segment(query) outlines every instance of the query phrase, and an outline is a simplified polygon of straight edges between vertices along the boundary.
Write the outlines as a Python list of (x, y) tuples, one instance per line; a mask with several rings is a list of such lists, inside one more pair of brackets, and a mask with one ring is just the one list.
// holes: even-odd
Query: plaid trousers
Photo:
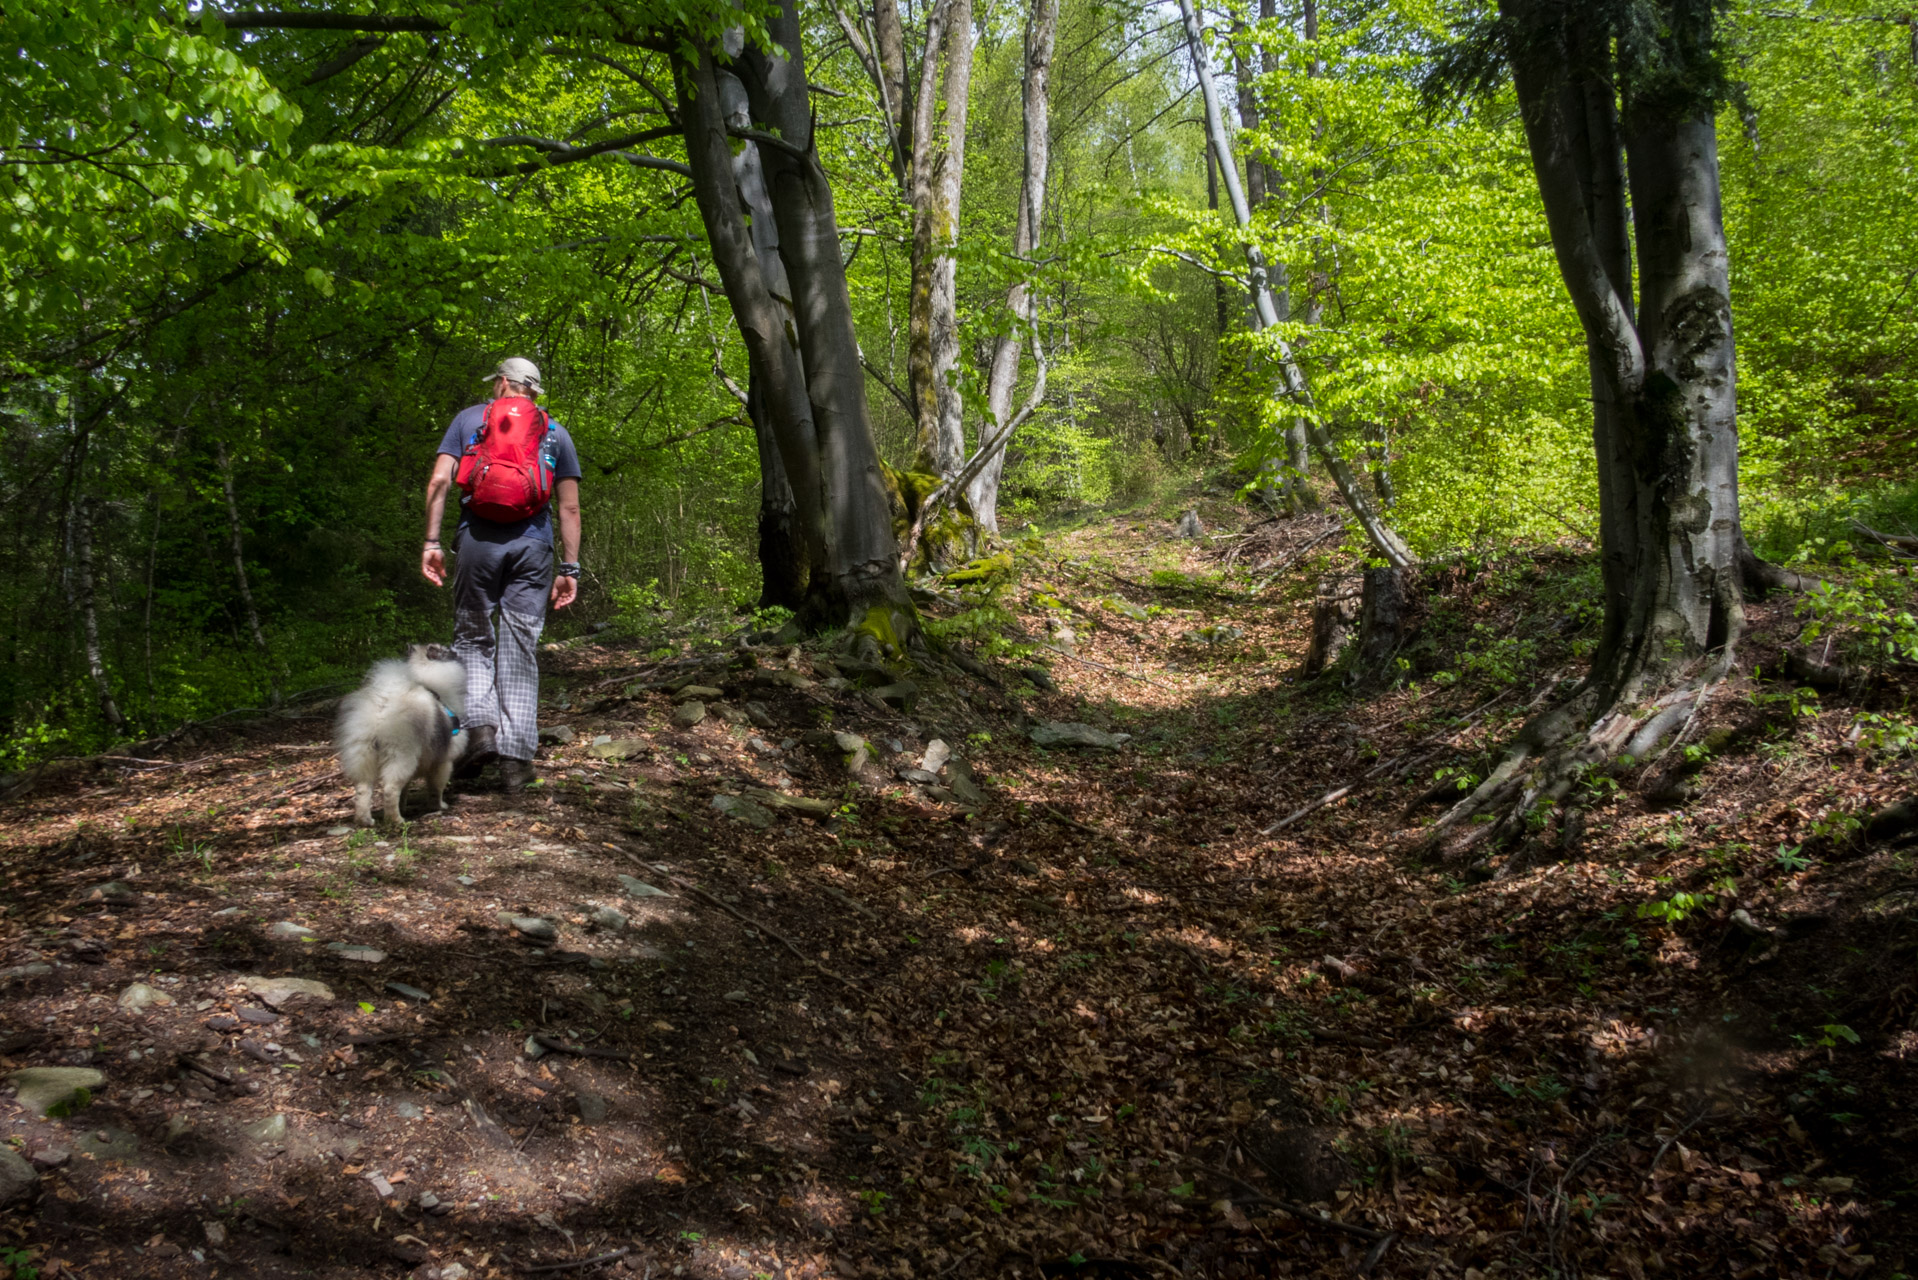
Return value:
[(502, 541), (476, 537), (462, 529), (456, 542), (454, 579), (456, 624), (454, 649), (466, 670), (465, 725), (495, 727), (499, 755), (530, 762), (537, 748), (538, 667), (537, 652), (552, 575), (552, 548), (548, 542), (523, 537)]

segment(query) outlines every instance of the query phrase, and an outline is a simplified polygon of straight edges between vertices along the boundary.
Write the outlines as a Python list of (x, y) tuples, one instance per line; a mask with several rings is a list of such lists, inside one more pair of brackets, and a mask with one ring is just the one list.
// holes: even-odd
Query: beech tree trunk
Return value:
[(768, 23), (777, 51), (746, 47), (736, 63), (751, 105), (756, 149), (766, 178), (779, 237), (778, 253), (790, 282), (794, 322), (817, 445), (818, 473), (827, 538), (827, 570), (833, 603), (849, 625), (870, 635), (881, 648), (897, 652), (914, 637), (917, 622), (900, 570), (888, 495), (871, 426), (830, 185), (816, 152), (796, 0), (784, 0), (779, 15)]
[(965, 135), (973, 54), (972, 0), (936, 0), (926, 11), (925, 35), (916, 78), (907, 74), (905, 32), (895, 0), (874, 0), (865, 30), (835, 4), (835, 17), (880, 95), (891, 141), (894, 172), (911, 212), (911, 285), (909, 295), (907, 396), (913, 408), (917, 438), (917, 467), (950, 479), (964, 462), (963, 405), (950, 377), (959, 357), (954, 249), (957, 245), (962, 195)]
[[(1305, 429), (1309, 440), (1377, 554), (1394, 568), (1405, 569), (1418, 563), (1408, 546), (1380, 516), (1363, 488), (1320, 423), (1310, 417), (1311, 395), (1290, 346), (1280, 335), (1273, 334), (1270, 342), (1282, 372), (1285, 395), (1305, 410)], [(1250, 211), (1238, 177), (1199, 23), (1191, 0), (1179, 0), (1190, 51), (1204, 104), (1208, 131), (1220, 161), (1220, 172), (1237, 222), (1246, 237), (1245, 250), (1259, 329), (1268, 331), (1280, 323), (1262, 254), (1250, 234)]]
[(93, 531), (95, 504), (91, 497), (82, 497), (73, 516), (72, 536), (78, 603), (80, 609), (86, 662), (103, 717), (116, 731), (125, 731), (126, 723), (113, 695), (100, 644), (96, 596), (96, 577), (93, 556)]
[[(1056, 41), (1059, 12), (1059, 0), (1033, 0), (1027, 21), (1023, 99), (1024, 171), (1014, 233), (1014, 257), (1030, 259), (1037, 249), (1049, 174), (1049, 77)], [(1011, 331), (998, 337), (989, 370), (987, 424), (981, 435), (982, 441), (1001, 431), (1012, 412), (1012, 396), (1019, 376), (1021, 348), (1034, 323), (1035, 300), (1028, 284), (1021, 279), (1008, 289), (1007, 308), (1014, 320)], [(983, 532), (998, 533), (996, 510), (1009, 435), (983, 462), (966, 491), (973, 514)]]
[[(1714, 653), (1725, 664), (1744, 624), (1740, 585), (1734, 345), (1713, 116), (1710, 104), (1626, 99), (1621, 117), (1607, 34), (1594, 20), (1563, 19), (1570, 65), (1552, 68), (1518, 57), (1513, 67), (1526, 133), (1560, 270), (1586, 333), (1592, 380), (1606, 614), (1603, 634), (1583, 696), (1562, 709), (1567, 717), (1596, 718), (1618, 703), (1632, 701), (1664, 674)], [(1521, 30), (1562, 19), (1536, 0), (1505, 0), (1501, 7)], [(1548, 739), (1574, 728), (1570, 720), (1548, 721), (1539, 728)], [(1640, 297), (1633, 305), (1631, 252), (1636, 243)]]
[[(757, 149), (747, 145), (734, 154), (732, 133), (752, 126), (745, 88), (706, 53), (696, 63), (677, 67), (678, 97), (695, 194), (718, 271), (749, 356), (751, 371), (747, 406), (760, 446), (762, 489), (761, 552), (765, 602), (830, 616), (832, 592), (831, 541), (818, 442), (785, 266), (779, 250), (778, 227)], [(791, 502), (791, 527), (795, 548), (769, 547), (765, 505), (771, 503), (776, 526), (782, 489)]]
[(237, 500), (229, 454), (223, 441), (216, 441), (216, 457), (220, 470), (228, 518), (231, 557), (237, 585), (253, 642), (267, 668), (270, 705), (277, 707), (282, 699), (281, 686), (265, 636), (245, 565), (243, 531)]

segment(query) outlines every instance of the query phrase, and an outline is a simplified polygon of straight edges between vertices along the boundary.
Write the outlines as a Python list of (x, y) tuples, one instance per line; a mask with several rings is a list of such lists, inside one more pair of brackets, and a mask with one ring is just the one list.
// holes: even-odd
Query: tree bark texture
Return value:
[[(1289, 344), (1275, 332), (1270, 339), (1282, 372), (1285, 396), (1306, 411), (1305, 424), (1307, 437), (1378, 556), (1396, 568), (1408, 568), (1418, 563), (1406, 543), (1379, 515), (1366, 492), (1324, 429), (1310, 414), (1311, 394)], [(1240, 183), (1198, 19), (1191, 0), (1179, 0), (1190, 50), (1204, 103), (1207, 127), (1220, 162), (1220, 171), (1235, 218), (1246, 239), (1245, 250), (1259, 329), (1273, 330), (1281, 323), (1269, 285), (1262, 253), (1252, 239), (1250, 210)]]
[(758, 557), (762, 572), (762, 589), (759, 608), (782, 607), (800, 613), (805, 606), (809, 572), (804, 540), (796, 516), (797, 505), (778, 446), (766, 400), (762, 378), (754, 361), (748, 387), (747, 414), (753, 426), (758, 454), (762, 489), (758, 523)]
[[(761, 445), (762, 499), (776, 502), (782, 486), (791, 499), (793, 528), (804, 568), (802, 606), (814, 593), (832, 590), (832, 537), (819, 447), (787, 274), (779, 247), (779, 230), (756, 147), (733, 150), (732, 132), (752, 122), (743, 86), (705, 52), (696, 63), (678, 67), (678, 100), (698, 204), (715, 263), (747, 351), (751, 369), (748, 410)], [(788, 574), (791, 568), (764, 565), (769, 596), (776, 576)], [(776, 455), (778, 475), (768, 468)]]
[(820, 483), (829, 540), (828, 568), (835, 598), (850, 626), (868, 632), (881, 647), (896, 652), (912, 639), (917, 623), (900, 571), (888, 497), (871, 425), (830, 185), (817, 157), (796, 0), (784, 0), (780, 14), (768, 24), (777, 52), (748, 47), (737, 62), (755, 120), (766, 135), (755, 143), (766, 178), (779, 236), (779, 254), (791, 285), (794, 320), (817, 443)]
[[(894, 152), (903, 162), (896, 168), (911, 212), (911, 283), (908, 308), (907, 393), (913, 409), (917, 434), (917, 467), (950, 478), (964, 459), (962, 403), (950, 377), (959, 359), (954, 249), (957, 243), (962, 192), (965, 134), (973, 53), (972, 0), (936, 0), (927, 11), (925, 36), (915, 84), (894, 123)], [(905, 35), (897, 5), (888, 1), (873, 6), (874, 42), (863, 62), (885, 100), (913, 83), (905, 63)]]
[[(1025, 163), (1014, 234), (1013, 256), (1029, 260), (1039, 244), (1049, 172), (1050, 71), (1055, 49), (1060, 0), (1033, 0), (1027, 22), (1022, 109)], [(1019, 376), (1021, 348), (1034, 322), (1035, 301), (1031, 287), (1022, 279), (1007, 289), (1007, 309), (1013, 321), (1011, 330), (997, 338), (988, 374), (988, 423), (982, 439), (1003, 428), (1012, 412), (1012, 396)], [(974, 517), (983, 532), (998, 533), (996, 513), (1008, 439), (984, 461), (966, 491)]]
[(271, 706), (278, 706), (281, 700), (281, 689), (255, 602), (245, 564), (243, 530), (237, 500), (230, 457), (223, 440), (216, 443), (216, 457), (220, 470), (228, 521), (232, 562), (238, 589), (252, 640), (268, 670)]
[[(1621, 118), (1606, 34), (1593, 20), (1564, 18), (1567, 63), (1554, 68), (1516, 57), (1514, 72), (1528, 142), (1559, 266), (1586, 334), (1592, 375), (1606, 620), (1580, 713), (1589, 716), (1631, 700), (1671, 667), (1718, 651), (1725, 662), (1744, 624), (1740, 585), (1734, 346), (1714, 128), (1710, 107), (1627, 99)], [(1521, 31), (1558, 18), (1535, 0), (1504, 0), (1501, 8)], [(1638, 253), (1639, 298), (1633, 303), (1631, 252)], [(1574, 727), (1548, 719), (1541, 727), (1550, 738)]]
[(85, 657), (90, 677), (95, 688), (102, 716), (117, 731), (125, 731), (126, 723), (112, 694), (111, 683), (105, 667), (99, 636), (96, 579), (93, 557), (93, 529), (95, 517), (95, 503), (91, 497), (82, 497), (73, 514), (72, 542), (78, 601), (81, 616)]

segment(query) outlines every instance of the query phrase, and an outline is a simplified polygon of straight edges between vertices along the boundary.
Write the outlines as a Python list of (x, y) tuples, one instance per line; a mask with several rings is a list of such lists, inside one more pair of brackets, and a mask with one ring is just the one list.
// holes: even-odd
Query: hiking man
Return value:
[[(435, 587), (444, 584), (445, 562), (439, 535), (446, 494), (456, 481), (461, 487), (461, 514), (455, 537), (455, 651), (466, 669), (465, 730), (472, 735), (456, 775), (468, 779), (497, 758), (504, 790), (516, 793), (534, 779), (532, 760), (537, 744), (538, 644), (548, 603), (562, 609), (576, 599), (580, 526), (579, 493), (580, 464), (571, 436), (534, 403), (542, 391), (540, 372), (531, 361), (516, 357), (502, 360), (491, 375), (494, 398), (459, 412), (444, 434), (426, 491), (426, 534), (420, 571)], [(554, 571), (552, 520), (556, 506), (562, 559)]]

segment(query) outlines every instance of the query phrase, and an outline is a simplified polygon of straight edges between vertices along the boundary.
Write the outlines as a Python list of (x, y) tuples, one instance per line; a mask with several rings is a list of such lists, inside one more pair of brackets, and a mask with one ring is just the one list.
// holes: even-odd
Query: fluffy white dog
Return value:
[(396, 827), (401, 821), (401, 794), (414, 778), (425, 780), (432, 811), (445, 811), (444, 787), (468, 740), (460, 730), (458, 718), (463, 711), (465, 672), (452, 650), (442, 645), (413, 645), (404, 660), (384, 660), (372, 666), (362, 687), (341, 701), (333, 739), (344, 775), (355, 784), (355, 817), (360, 826), (372, 826), (376, 791), (386, 824)]

